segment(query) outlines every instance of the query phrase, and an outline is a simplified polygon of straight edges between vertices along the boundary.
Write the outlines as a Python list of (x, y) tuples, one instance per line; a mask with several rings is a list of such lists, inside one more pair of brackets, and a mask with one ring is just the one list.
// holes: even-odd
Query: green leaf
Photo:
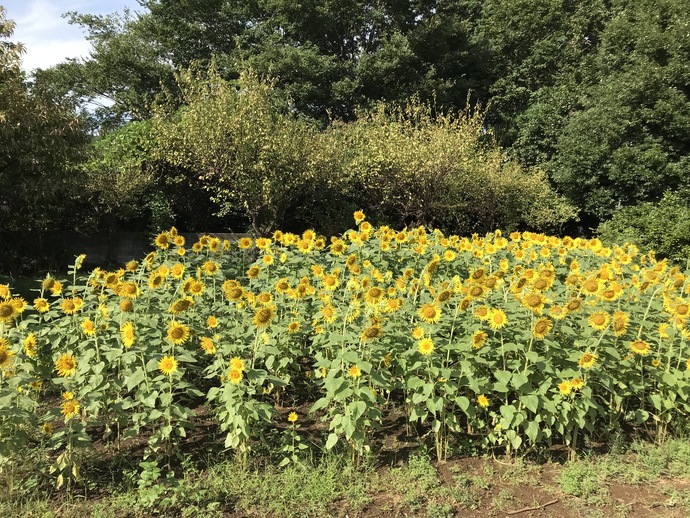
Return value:
[(334, 433), (330, 433), (326, 442), (326, 450), (330, 450), (335, 446), (338, 441), (338, 435)]

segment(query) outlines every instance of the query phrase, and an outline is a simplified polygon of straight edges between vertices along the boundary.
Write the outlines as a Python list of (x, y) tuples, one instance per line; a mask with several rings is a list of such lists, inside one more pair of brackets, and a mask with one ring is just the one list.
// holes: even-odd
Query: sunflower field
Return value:
[[(39, 443), (52, 450), (50, 471), (61, 486), (79, 480), (78, 450), (101, 440), (117, 444), (124, 439), (145, 437), (148, 453), (173, 455), (198, 422), (199, 408), (207, 408), (225, 439), (225, 447), (244, 459), (276, 424), (283, 402), (301, 400), (324, 425), (323, 449), (344, 448), (357, 458), (370, 449), (372, 432), (381, 426), (385, 413), (393, 407), (427, 430), (440, 460), (447, 456), (449, 445), (471, 440), (479, 447), (518, 453), (564, 443), (573, 455), (584, 441), (605, 440), (613, 430), (643, 428), (660, 442), (690, 414), (690, 375), (688, 274), (629, 245), (605, 247), (601, 241), (551, 237), (531, 232), (460, 237), (420, 228), (400, 230), (372, 226), (358, 210), (355, 229), (329, 240), (309, 230), (300, 235), (276, 231), (271, 238), (242, 238), (235, 243), (204, 235), (190, 247), (174, 228), (155, 237), (155, 250), (118, 270), (83, 272), (81, 255), (72, 266), (69, 279), (46, 278), (38, 281), (34, 301), (15, 296), (9, 286), (0, 285), (0, 467), (19, 461), (28, 445)], [(285, 429), (285, 463), (297, 460), (306, 446), (299, 436), (299, 413), (292, 411)]]

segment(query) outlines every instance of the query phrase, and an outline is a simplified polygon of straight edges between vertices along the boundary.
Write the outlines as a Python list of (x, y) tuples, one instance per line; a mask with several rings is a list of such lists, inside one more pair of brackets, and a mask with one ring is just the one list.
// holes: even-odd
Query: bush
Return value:
[(658, 203), (646, 202), (633, 206), (620, 208), (614, 214), (612, 219), (601, 224), (596, 231), (604, 241), (615, 242), (628, 241), (642, 248), (655, 250), (659, 256), (665, 257), (684, 265), (690, 256), (690, 206), (687, 202), (687, 196), (682, 194), (667, 192)]

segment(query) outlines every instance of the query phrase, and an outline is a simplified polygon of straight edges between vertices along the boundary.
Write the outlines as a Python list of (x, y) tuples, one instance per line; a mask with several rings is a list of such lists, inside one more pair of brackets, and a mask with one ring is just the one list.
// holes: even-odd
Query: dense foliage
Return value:
[[(181, 228), (252, 228), (259, 233), (276, 226), (301, 230), (329, 220), (328, 233), (346, 229), (342, 215), (362, 206), (382, 222), (441, 225), (458, 232), (504, 227), (539, 229), (549, 212), (528, 213), (507, 203), (528, 196), (552, 199), (535, 175), (542, 175), (579, 215), (568, 222), (570, 231), (589, 236), (600, 224), (632, 207), (661, 203), (668, 192), (687, 190), (690, 173), (690, 38), (686, 0), (485, 0), (430, 0), (400, 3), (345, 0), (287, 2), (141, 0), (139, 10), (104, 16), (70, 13), (71, 22), (83, 27), (94, 46), (92, 56), (35, 72), (33, 82), (9, 81), (31, 99), (5, 110), (14, 117), (33, 112), (43, 126), (14, 138), (16, 163), (32, 164), (34, 175), (20, 178), (10, 213), (20, 222), (44, 219), (47, 224), (65, 214), (61, 226), (104, 228), (155, 228), (172, 221)], [(397, 152), (386, 164), (377, 158), (372, 127), (392, 143), (411, 137), (391, 131), (408, 103), (433, 107), (423, 115), (436, 120), (435, 135), (456, 131), (444, 118), (450, 114), (481, 113), (481, 128), (503, 151), (483, 151), (465, 173), (474, 174), (482, 158), (488, 163), (480, 178), (505, 178), (505, 190), (493, 189), (497, 205), (507, 209), (496, 217), (469, 183), (457, 182), (430, 190), (420, 186), (432, 176), (422, 158), (425, 152), (408, 140), (407, 156), (387, 141), (385, 153)], [(210, 141), (217, 153), (228, 132), (248, 130), (226, 120), (229, 91), (242, 86), (253, 76), (250, 97), (263, 95), (271, 84), (270, 115), (255, 113), (248, 120), (269, 123), (255, 141), (239, 135), (240, 154), (219, 154), (210, 169), (202, 126), (168, 125), (171, 114), (222, 121)], [(46, 198), (25, 210), (22, 201), (66, 186), (62, 179), (74, 180), (81, 202), (63, 201), (49, 216)], [(396, 170), (382, 175), (415, 192), (411, 198), (385, 197), (370, 180), (380, 178), (372, 166)], [(183, 154), (153, 157), (153, 153), (187, 137)], [(86, 163), (81, 153), (84, 123), (95, 137)], [(72, 107), (90, 101), (101, 106), (70, 121)], [(557, 228), (569, 212), (556, 203), (551, 228)], [(349, 153), (335, 144), (342, 130), (341, 140), (362, 146)], [(409, 206), (418, 202), (434, 214), (410, 214)], [(220, 85), (209, 106), (202, 106), (203, 93)], [(236, 171), (243, 188), (223, 182)], [(59, 182), (33, 182), (49, 171)], [(82, 162), (81, 174), (69, 174), (74, 162)], [(449, 193), (463, 192), (460, 201), (449, 201)], [(339, 168), (340, 163), (367, 169), (354, 171)], [(679, 197), (676, 204), (681, 212), (688, 204)], [(679, 256), (679, 250), (662, 250), (665, 255)], [(26, 138), (40, 135), (48, 133), (51, 140)], [(314, 143), (305, 152), (302, 138)], [(247, 109), (237, 102), (234, 115)], [(385, 130), (381, 116), (392, 122)]]

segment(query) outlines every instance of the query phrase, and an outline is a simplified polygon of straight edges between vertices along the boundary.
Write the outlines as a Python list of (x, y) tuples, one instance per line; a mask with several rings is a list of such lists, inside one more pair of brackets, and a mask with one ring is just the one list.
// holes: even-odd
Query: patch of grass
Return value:
[(606, 474), (599, 471), (593, 463), (585, 461), (576, 461), (565, 465), (560, 475), (557, 479), (563, 492), (583, 499), (587, 504), (594, 505), (604, 505), (608, 500), (609, 494), (608, 490), (604, 484), (606, 476)]

